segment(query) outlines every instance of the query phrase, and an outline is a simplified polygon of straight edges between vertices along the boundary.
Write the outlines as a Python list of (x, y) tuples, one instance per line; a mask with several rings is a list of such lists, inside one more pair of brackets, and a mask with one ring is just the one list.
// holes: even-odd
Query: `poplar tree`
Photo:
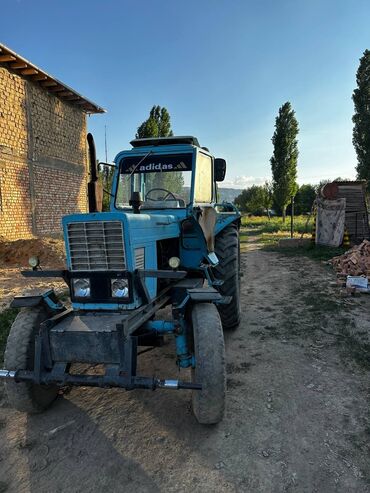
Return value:
[(353, 92), (352, 98), (354, 103), (355, 111), (354, 115), (352, 119), (354, 124), (353, 133), (353, 142), (357, 155), (357, 175), (359, 179), (366, 179), (368, 183), (368, 189), (370, 192), (370, 50), (365, 50), (361, 59), (356, 75), (357, 87)]
[[(138, 128), (135, 137), (138, 138), (147, 138), (168, 137), (173, 136), (173, 132), (171, 128), (170, 115), (167, 108), (154, 105), (150, 111), (148, 119), (143, 122)], [(159, 178), (159, 175), (147, 177), (147, 185), (148, 189), (158, 187), (167, 189), (174, 193), (181, 193), (184, 185), (184, 179), (182, 173), (173, 171), (165, 174)]]
[(283, 221), (285, 223), (286, 209), (291, 200), (291, 197), (295, 195), (299, 187), (296, 182), (297, 174), (298, 144), (297, 137), (299, 130), (298, 123), (295, 117), (295, 113), (291, 106), (290, 102), (287, 102), (279, 108), (279, 112), (275, 122), (275, 131), (272, 140), (274, 148), (273, 155), (270, 160), (272, 172), (273, 192), (275, 201), (282, 211)]
[(168, 111), (165, 107), (161, 107), (158, 105), (151, 108), (148, 119), (143, 122), (138, 128), (136, 134), (136, 138), (164, 137), (173, 136), (170, 120), (170, 115)]

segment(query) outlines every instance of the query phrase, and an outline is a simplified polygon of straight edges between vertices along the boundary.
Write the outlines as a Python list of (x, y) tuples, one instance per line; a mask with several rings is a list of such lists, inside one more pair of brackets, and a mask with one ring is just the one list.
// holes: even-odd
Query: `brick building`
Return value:
[(103, 113), (103, 109), (80, 95), (75, 91), (18, 55), (0, 43), (0, 236), (10, 239), (57, 235), (61, 232), (60, 222), (63, 215), (87, 210), (87, 195), (86, 191), (87, 175), (86, 114)]

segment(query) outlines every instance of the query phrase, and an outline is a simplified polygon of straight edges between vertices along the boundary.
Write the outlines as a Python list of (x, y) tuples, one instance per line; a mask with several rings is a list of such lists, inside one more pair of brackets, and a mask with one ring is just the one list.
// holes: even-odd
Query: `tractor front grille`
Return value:
[(102, 271), (125, 270), (126, 266), (122, 223), (118, 221), (91, 221), (87, 222), (81, 222), (71, 223), (67, 225), (68, 244), (71, 266), (71, 271)]

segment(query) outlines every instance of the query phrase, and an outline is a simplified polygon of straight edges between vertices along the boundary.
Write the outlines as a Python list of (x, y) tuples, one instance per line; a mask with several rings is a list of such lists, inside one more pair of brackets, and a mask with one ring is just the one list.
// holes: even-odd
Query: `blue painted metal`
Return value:
[(217, 237), (217, 234), (230, 224), (237, 221), (240, 221), (241, 215), (237, 208), (232, 204), (226, 204), (235, 210), (232, 212), (222, 212), (218, 213), (217, 217), (217, 221), (215, 227), (215, 234)]
[(10, 306), (16, 308), (37, 306), (41, 303), (45, 303), (47, 306), (53, 310), (63, 310), (65, 307), (61, 301), (54, 302), (52, 298), (57, 298), (53, 289), (48, 289), (43, 291), (39, 290), (35, 291), (35, 290), (31, 293), (18, 296), (14, 297), (14, 298)]
[(190, 238), (185, 236), (182, 237), (182, 241), (180, 243), (180, 254), (181, 266), (185, 268), (194, 269), (200, 269), (202, 264), (207, 257), (208, 251), (205, 239), (201, 228), (199, 224), (194, 217), (191, 220), (192, 222), (194, 233)]
[[(159, 334), (175, 334), (176, 351), (177, 357), (177, 362), (178, 366), (182, 368), (195, 367), (195, 359), (194, 355), (190, 354), (186, 332), (188, 328), (184, 322), (182, 323), (175, 321), (156, 320), (154, 321), (148, 321), (143, 325), (143, 329), (156, 332)], [(176, 333), (176, 330), (180, 327), (181, 333)]]
[(130, 304), (108, 303), (100, 303), (86, 302), (88, 303), (72, 302), (72, 306), (74, 310), (99, 311), (116, 311), (131, 310), (137, 308), (139, 302), (135, 302)]
[[(156, 332), (160, 334), (167, 333), (175, 333), (176, 352), (177, 356), (177, 362), (179, 367), (184, 368), (190, 367), (195, 365), (195, 361), (194, 356), (190, 354), (188, 346), (187, 336), (186, 333), (187, 327), (185, 323), (181, 323), (174, 321), (156, 320), (146, 322), (143, 326), (144, 329), (149, 330)], [(179, 327), (181, 327), (181, 332), (176, 334), (175, 331)]]
[(177, 362), (178, 366), (182, 368), (186, 368), (192, 366), (193, 362), (192, 356), (189, 352), (186, 333), (184, 331), (180, 334), (176, 335), (175, 340), (176, 346)]
[(64, 308), (64, 305), (59, 300), (56, 304), (50, 297), (51, 294), (55, 294), (53, 290), (50, 290), (42, 294), (43, 299), (48, 306), (52, 309), (56, 310), (60, 310)]
[(150, 321), (146, 322), (143, 326), (143, 328), (160, 333), (173, 333), (176, 327), (176, 323), (174, 321), (156, 320), (154, 321)]
[[(92, 213), (86, 214), (75, 214), (64, 217), (62, 221), (65, 244), (66, 244), (67, 265), (69, 270), (71, 270), (71, 262), (68, 244), (67, 226), (71, 223), (82, 222), (107, 221), (113, 220), (122, 222), (123, 226), (126, 266), (128, 271), (132, 272), (136, 269), (134, 253), (136, 248), (144, 248), (145, 262), (144, 269), (157, 269), (157, 247), (156, 242), (162, 239), (178, 238), (180, 234), (180, 229), (179, 222), (175, 215), (169, 214), (148, 214), (144, 213), (140, 214), (135, 214), (115, 211), (115, 212)], [(136, 308), (141, 305), (141, 300), (135, 291), (134, 296), (134, 300), (132, 304), (118, 304), (111, 303), (107, 304), (81, 303), (73, 303), (74, 309), (99, 310), (112, 310), (131, 309)], [(146, 278), (145, 281), (148, 292), (151, 298), (155, 297), (157, 293), (157, 280), (154, 278)]]

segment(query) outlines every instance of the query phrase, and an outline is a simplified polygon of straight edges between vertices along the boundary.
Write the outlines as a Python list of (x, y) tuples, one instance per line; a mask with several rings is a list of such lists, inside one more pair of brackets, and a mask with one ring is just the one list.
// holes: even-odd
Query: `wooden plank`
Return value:
[(15, 62), (10, 64), (10, 68), (15, 69), (27, 68), (28, 66), (28, 64), (24, 62)]
[(71, 96), (74, 94), (71, 91), (65, 90), (61, 92), (57, 95), (60, 96)]
[(58, 86), (57, 84), (57, 86), (49, 88), (48, 90), (51, 92), (56, 93), (64, 91), (66, 89), (62, 86)]
[(42, 74), (41, 74), (34, 76), (32, 79), (32, 80), (37, 81), (47, 80), (47, 76)]
[(42, 82), (39, 84), (43, 87), (51, 87), (59, 85), (54, 81), (52, 80), (48, 80), (44, 82)]
[(70, 95), (72, 96), (67, 96), (62, 99), (64, 99), (68, 101), (76, 101), (80, 99), (80, 97), (76, 95)]
[(7, 62), (16, 60), (16, 57), (12, 55), (0, 55), (0, 62)]
[(21, 74), (24, 75), (34, 75), (38, 74), (38, 70), (37, 70), (33, 68), (28, 68), (24, 70), (21, 70)]

